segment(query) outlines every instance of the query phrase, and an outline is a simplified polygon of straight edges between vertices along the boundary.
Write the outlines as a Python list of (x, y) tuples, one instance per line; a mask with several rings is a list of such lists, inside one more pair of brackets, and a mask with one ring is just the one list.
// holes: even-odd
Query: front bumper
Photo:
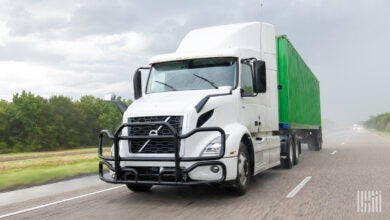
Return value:
[[(222, 183), (226, 178), (226, 164), (219, 160), (224, 156), (225, 152), (226, 136), (224, 130), (218, 127), (213, 127), (197, 128), (185, 134), (181, 135), (167, 122), (135, 122), (122, 124), (116, 131), (113, 136), (110, 131), (105, 130), (101, 131), (99, 137), (99, 173), (100, 179), (108, 183), (123, 184), (140, 184), (163, 185), (198, 185)], [(119, 141), (123, 140), (148, 139), (156, 139), (172, 138), (176, 140), (174, 157), (121, 157), (119, 154)], [(191, 136), (198, 132), (209, 132), (216, 131), (221, 134), (221, 150), (219, 155), (210, 157), (179, 157), (180, 147), (180, 140)], [(144, 136), (125, 136), (121, 135), (124, 128), (134, 126), (144, 126), (147, 125), (157, 125), (166, 126), (172, 133), (172, 135)], [(193, 178), (197, 170), (200, 170), (211, 166), (218, 167), (217, 179), (199, 180)], [(155, 166), (153, 167), (134, 167), (125, 165), (128, 161), (147, 162), (153, 163), (158, 162), (174, 162), (174, 166), (162, 167)], [(109, 139), (113, 140), (114, 144), (114, 157), (104, 157), (102, 151), (104, 139), (104, 135), (107, 135)], [(112, 172), (104, 174), (103, 166), (105, 166)], [(189, 166), (181, 166), (182, 162), (192, 164)]]

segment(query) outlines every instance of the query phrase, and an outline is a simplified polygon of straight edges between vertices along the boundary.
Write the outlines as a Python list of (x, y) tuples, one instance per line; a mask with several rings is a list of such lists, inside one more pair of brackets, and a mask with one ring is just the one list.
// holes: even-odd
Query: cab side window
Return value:
[(246, 64), (242, 64), (241, 79), (241, 89), (243, 89), (243, 95), (248, 96), (252, 96), (254, 93), (253, 84), (253, 80), (252, 71), (250, 66)]

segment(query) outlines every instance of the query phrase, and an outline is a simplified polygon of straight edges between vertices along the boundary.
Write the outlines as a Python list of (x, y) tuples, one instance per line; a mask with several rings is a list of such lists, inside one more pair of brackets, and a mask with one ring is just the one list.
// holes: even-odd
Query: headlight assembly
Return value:
[[(214, 139), (207, 145), (206, 146), (201, 154), (201, 156), (216, 156), (220, 155), (221, 149), (222, 149), (222, 145), (221, 141), (222, 137), (220, 136)], [(225, 136), (225, 140), (227, 139), (229, 135), (228, 134)]]

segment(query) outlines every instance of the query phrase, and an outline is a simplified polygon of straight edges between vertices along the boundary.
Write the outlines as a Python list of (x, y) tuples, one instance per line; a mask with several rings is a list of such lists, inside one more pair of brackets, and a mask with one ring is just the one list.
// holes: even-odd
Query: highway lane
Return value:
[[(254, 177), (248, 193), (241, 197), (234, 197), (227, 194), (220, 188), (196, 187), (197, 188), (157, 186), (149, 193), (133, 193), (122, 187), (49, 206), (5, 218), (6, 219), (106, 219), (110, 218), (123, 219), (259, 219), (292, 219), (296, 218), (313, 219), (344, 219), (363, 218), (384, 219), (390, 217), (390, 138), (373, 133), (365, 130), (358, 132), (351, 129), (341, 129), (325, 132), (323, 151), (317, 152), (303, 150), (300, 163), (291, 170), (271, 169)], [(116, 186), (91, 180), (91, 184), (79, 186), (69, 190), (57, 193), (53, 189), (40, 197), (35, 195), (31, 200), (26, 189), (26, 198), (1, 203), (1, 201), (8, 200), (13, 194), (0, 194), (0, 215), (21, 210), (28, 208), (111, 188)], [(375, 213), (365, 213), (357, 212), (357, 191), (376, 190), (381, 191), (381, 212)], [(286, 198), (304, 179), (308, 181), (290, 198)]]

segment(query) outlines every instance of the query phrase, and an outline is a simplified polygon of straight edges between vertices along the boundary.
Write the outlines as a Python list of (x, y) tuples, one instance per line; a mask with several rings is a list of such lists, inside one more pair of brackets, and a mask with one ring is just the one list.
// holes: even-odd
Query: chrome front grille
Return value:
[[(169, 154), (175, 152), (175, 139), (143, 139), (139, 140), (130, 140), (129, 143), (131, 153), (148, 153)], [(180, 135), (182, 131), (183, 116), (147, 116), (145, 117), (132, 117), (128, 119), (128, 122), (166, 122), (170, 124)], [(166, 126), (156, 125), (138, 125), (129, 127), (128, 131), (130, 136), (159, 135), (172, 135), (172, 133)]]

